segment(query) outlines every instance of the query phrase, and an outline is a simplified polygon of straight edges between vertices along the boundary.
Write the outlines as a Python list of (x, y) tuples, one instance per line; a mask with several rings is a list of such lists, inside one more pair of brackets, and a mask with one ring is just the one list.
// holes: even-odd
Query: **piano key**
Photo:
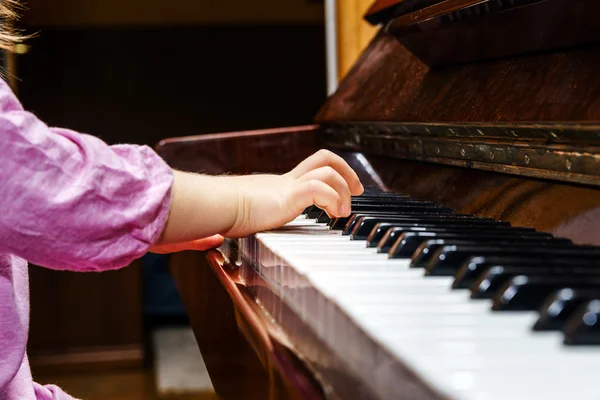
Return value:
[(555, 245), (548, 241), (549, 245), (537, 245), (534, 247), (529, 244), (525, 244), (521, 246), (514, 244), (498, 246), (456, 245), (443, 245), (438, 249), (424, 254), (418, 251), (413, 257), (413, 261), (412, 266), (416, 268), (423, 267), (426, 269), (428, 275), (455, 275), (464, 262), (471, 257), (478, 256), (510, 255), (518, 257), (521, 256), (537, 256), (541, 258), (563, 257), (588, 259), (600, 256), (600, 248), (588, 246), (571, 246)]
[[(454, 275), (466, 260), (470, 257), (482, 255), (497, 255), (501, 254), (506, 255), (508, 251), (519, 256), (523, 256), (527, 254), (527, 250), (534, 247), (530, 244), (510, 241), (491, 243), (479, 243), (476, 241), (446, 241), (442, 239), (434, 239), (423, 242), (412, 256), (412, 266), (415, 268), (426, 268), (430, 275)], [(552, 239), (542, 238), (541, 245), (548, 244)], [(567, 243), (567, 247), (572, 247), (570, 243)]]
[(535, 266), (548, 266), (552, 265), (561, 266), (588, 266), (597, 265), (600, 269), (600, 262), (593, 259), (571, 258), (560, 257), (546, 258), (543, 259), (535, 256), (506, 256), (498, 255), (496, 256), (480, 256), (472, 257), (462, 264), (455, 275), (455, 279), (452, 287), (455, 289), (463, 288), (464, 289), (471, 288), (475, 280), (479, 278), (482, 272), (493, 266), (499, 265), (506, 266), (511, 266), (527, 265), (528, 267)]
[(569, 288), (600, 289), (600, 277), (583, 275), (579, 277), (568, 275), (557, 275), (547, 276), (531, 275), (527, 276), (519, 275), (512, 278), (499, 290), (493, 301), (493, 310), (498, 311), (513, 311), (532, 310), (538, 308), (547, 297), (554, 291), (564, 288)]
[(360, 212), (356, 213), (352, 213), (349, 217), (331, 219), (327, 224), (332, 229), (340, 229), (344, 231), (351, 231), (356, 223), (362, 218), (367, 217), (387, 218), (391, 219), (396, 218), (415, 219), (424, 218), (428, 218), (432, 220), (437, 220), (449, 218), (461, 219), (465, 218), (469, 218), (469, 216), (465, 216), (452, 214), (438, 213), (412, 212), (404, 212), (400, 213), (392, 212)]
[(498, 266), (489, 267), (473, 284), (471, 291), (471, 297), (474, 299), (489, 299), (493, 298), (501, 287), (508, 281), (517, 275), (521, 275), (526, 277), (532, 275), (550, 277), (557, 275), (562, 277), (566, 276), (590, 278), (600, 278), (600, 266), (593, 265), (585, 267), (563, 266), (544, 266), (540, 265), (524, 266)]
[(566, 324), (565, 329), (565, 336), (564, 343), (570, 345), (600, 345), (600, 296), (583, 303)]
[(403, 205), (416, 205), (432, 207), (438, 207), (434, 202), (428, 201), (413, 200), (413, 199), (399, 197), (379, 198), (369, 198), (355, 197), (357, 198), (352, 198), (351, 203), (353, 205), (390, 205), (394, 204)]
[(393, 217), (363, 216), (365, 217), (356, 218), (346, 226), (343, 232), (345, 235), (349, 235), (356, 240), (366, 240), (376, 225), (381, 222), (392, 222), (401, 223), (403, 222), (429, 226), (433, 227), (446, 225), (465, 226), (482, 226), (482, 228), (488, 226), (495, 226), (494, 221), (484, 220), (480, 220), (449, 215), (445, 217), (426, 215), (418, 216), (405, 217), (401, 216)]
[(511, 233), (516, 234), (536, 234), (535, 230), (528, 228), (514, 228), (507, 225), (486, 225), (483, 227), (477, 224), (472, 226), (458, 225), (448, 225), (429, 227), (422, 227), (418, 229), (408, 229), (401, 227), (397, 224), (392, 223), (379, 241), (376, 246), (379, 252), (388, 253), (404, 233), (409, 232), (424, 232), (456, 234), (487, 234), (497, 233), (507, 234)]
[(594, 298), (600, 298), (600, 290), (586, 289), (576, 289), (566, 288), (558, 291), (549, 297), (540, 308), (540, 315), (532, 328), (537, 331), (562, 330), (567, 320), (577, 309), (581, 304)]
[[(412, 200), (405, 196), (389, 194), (379, 196), (375, 195), (353, 196), (351, 199), (351, 205), (378, 204), (386, 203), (388, 204), (392, 203), (413, 204), (428, 206), (434, 206), (434, 202), (426, 201)], [(317, 218), (322, 213), (322, 209), (315, 205), (314, 205), (307, 208), (304, 212), (310, 218)]]
[(470, 234), (436, 235), (432, 238), (424, 239), (419, 240), (419, 237), (412, 236), (412, 242), (408, 239), (403, 240), (399, 238), (389, 251), (390, 258), (410, 258), (425, 243), (432, 243), (435, 239), (435, 246), (431, 246), (428, 250), (430, 254), (436, 249), (443, 245), (464, 244), (475, 244), (477, 245), (490, 244), (498, 245), (515, 243), (521, 245), (529, 243), (533, 245), (545, 244), (568, 245), (572, 245), (571, 241), (567, 239), (555, 238), (549, 235), (522, 235), (515, 232), (507, 231), (502, 232), (471, 232)]
[[(284, 291), (306, 319), (333, 350), (344, 357), (356, 373), (366, 377), (373, 377), (376, 353), (364, 353), (359, 332), (365, 332), (385, 349), (407, 365), (420, 377), (441, 393), (462, 400), (531, 398), (531, 393), (543, 394), (544, 398), (562, 399), (569, 395), (567, 388), (578, 388), (578, 393), (594, 395), (596, 372), (600, 366), (600, 354), (596, 347), (588, 351), (575, 351), (578, 347), (562, 345), (563, 333), (557, 332), (536, 333), (530, 329), (538, 317), (535, 311), (512, 313), (493, 313), (490, 300), (470, 301), (468, 290), (451, 290), (452, 277), (425, 277), (424, 269), (410, 269), (410, 259), (387, 259), (385, 254), (374, 253), (363, 241), (354, 242), (339, 232), (329, 230), (320, 243), (318, 233), (326, 234), (318, 229), (306, 234), (299, 232), (257, 234), (289, 265), (313, 288), (314, 294), (321, 293), (317, 304), (298, 290)], [(369, 254), (363, 258), (349, 257), (328, 258), (326, 254), (332, 246), (356, 244)], [(292, 248), (311, 247), (322, 250), (321, 255), (314, 251), (308, 256)], [(579, 366), (578, 374), (572, 375), (573, 366)], [(573, 375), (569, 385), (565, 385), (564, 379)], [(343, 309), (343, 315), (334, 310)], [(339, 319), (348, 314), (348, 319)]]
[[(452, 209), (440, 207), (431, 206), (392, 204), (378, 204), (372, 205), (361, 204), (352, 206), (351, 213), (372, 212), (399, 213), (409, 213), (424, 212), (440, 214), (448, 214), (452, 212)], [(318, 222), (328, 223), (330, 219), (324, 211), (316, 218)]]

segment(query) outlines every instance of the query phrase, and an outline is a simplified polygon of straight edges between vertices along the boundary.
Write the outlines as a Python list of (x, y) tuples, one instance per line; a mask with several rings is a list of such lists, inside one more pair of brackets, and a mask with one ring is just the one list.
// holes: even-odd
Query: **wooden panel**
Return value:
[(387, 27), (387, 31), (394, 34), (406, 48), (430, 66), (446, 65), (501, 58), (523, 54), (561, 49), (600, 42), (600, 25), (595, 17), (600, 11), (600, 6), (596, 0), (560, 0), (544, 1), (536, 0), (502, 1), (491, 3), (482, 3), (478, 0), (448, 0), (429, 7), (394, 19)]
[(373, 0), (337, 0), (337, 4), (338, 16), (337, 20), (338, 26), (338, 60), (339, 76), (341, 80), (347, 73), (374, 36), (377, 29), (369, 24), (364, 18), (365, 13), (371, 4)]
[(394, 17), (426, 7), (444, 0), (377, 0), (368, 10), (365, 17), (369, 22), (376, 25), (377, 24), (385, 23)]
[(38, 267), (30, 267), (31, 316), (28, 349), (33, 369), (71, 369), (140, 365), (143, 360), (142, 297), (140, 261), (122, 270), (100, 273), (88, 273), (60, 272)]
[(284, 173), (289, 171), (305, 158), (315, 152), (317, 126), (309, 126), (273, 129), (173, 138), (161, 141), (157, 146), (157, 151), (173, 168), (193, 172), (216, 174), (233, 173), (237, 174), (260, 173)]
[(183, 252), (171, 256), (170, 269), (187, 312), (206, 367), (209, 372), (214, 389), (221, 399), (242, 399), (257, 400), (268, 399), (269, 387), (269, 377), (266, 371), (238, 328), (236, 321), (235, 309), (232, 301), (220, 283), (203, 253), (197, 252)]
[(589, 121), (600, 121), (600, 82), (597, 72), (600, 68), (600, 46), (596, 45), (553, 53), (544, 53), (463, 65), (442, 67), (432, 69), (401, 45), (391, 34), (381, 33), (340, 85), (336, 94), (328, 99), (317, 118), (317, 122), (340, 121), (464, 122)]
[(160, 0), (52, 0), (27, 0), (27, 6), (29, 10), (24, 17), (23, 22), (30, 26), (87, 26), (110, 25), (166, 25), (189, 24), (248, 23), (322, 23), (324, 18), (323, 4), (301, 0), (257, 0), (253, 1), (239, 0), (221, 1), (199, 0), (175, 0), (168, 2)]

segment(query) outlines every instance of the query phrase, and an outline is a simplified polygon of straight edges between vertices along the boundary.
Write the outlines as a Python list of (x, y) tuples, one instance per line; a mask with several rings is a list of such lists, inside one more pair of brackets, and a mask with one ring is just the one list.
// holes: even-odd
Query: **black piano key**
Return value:
[(360, 213), (351, 213), (351, 215), (347, 217), (338, 218), (332, 219), (327, 223), (330, 229), (338, 230), (342, 230), (352, 221), (358, 218), (365, 216), (384, 216), (393, 217), (398, 214), (386, 212), (373, 212), (369, 213), (365, 212)]
[(328, 224), (331, 229), (338, 230), (344, 230), (351, 231), (358, 219), (363, 217), (396, 218), (421, 218), (428, 217), (431, 219), (458, 218), (467, 218), (467, 216), (444, 213), (407, 212), (398, 213), (396, 212), (357, 212), (352, 214), (348, 217), (332, 219)]
[[(536, 234), (535, 230), (531, 228), (515, 228), (503, 223), (497, 224), (478, 224), (476, 223), (468, 226), (461, 225), (422, 226), (418, 229), (408, 229), (403, 227), (393, 226), (386, 232), (376, 246), (379, 253), (388, 253), (391, 249), (400, 239), (404, 233), (411, 232), (415, 232), (450, 233), (460, 234), (463, 233), (474, 233), (483, 234), (495, 232), (502, 232), (518, 234)], [(427, 240), (426, 238), (421, 244)]]
[(594, 298), (600, 298), (600, 290), (588, 289), (578, 289), (564, 288), (550, 295), (539, 309), (540, 315), (533, 327), (533, 330), (538, 331), (562, 330), (568, 320), (575, 312), (581, 304)]
[[(600, 247), (584, 246), (557, 245), (548, 240), (548, 245), (538, 245), (534, 246), (526, 243), (522, 245), (514, 244), (489, 246), (467, 245), (443, 245), (439, 248), (433, 251), (431, 255), (426, 254), (422, 255), (422, 249), (416, 253), (411, 262), (411, 267), (417, 268), (424, 267), (427, 275), (436, 276), (454, 276), (463, 263), (471, 257), (478, 256), (510, 255), (515, 256), (536, 256), (542, 259), (556, 257), (583, 258), (591, 258), (600, 256)], [(423, 262), (424, 256), (427, 256), (427, 262)], [(432, 247), (436, 244), (432, 242)]]
[(492, 299), (507, 281), (518, 275), (527, 276), (567, 276), (578, 277), (582, 276), (600, 278), (600, 266), (594, 265), (581, 267), (565, 266), (539, 266), (497, 266), (491, 267), (481, 275), (479, 279), (475, 281), (471, 289), (471, 298), (476, 299)]
[[(458, 242), (434, 239), (423, 242), (412, 256), (411, 268), (424, 268), (431, 270), (431, 274), (435, 276), (437, 271), (442, 275), (454, 275), (466, 260), (473, 256), (484, 255), (491, 256), (505, 254), (504, 250), (508, 249), (513, 251), (513, 255), (525, 255), (523, 245), (510, 241), (502, 243), (483, 243), (481, 244), (476, 241), (464, 241)], [(447, 272), (441, 273), (442, 268), (448, 268), (453, 274), (448, 274)], [(531, 246), (528, 242), (525, 246), (529, 247)]]
[(387, 222), (408, 223), (413, 222), (416, 224), (431, 226), (457, 225), (486, 226), (493, 226), (497, 224), (492, 220), (482, 220), (457, 216), (450, 214), (444, 217), (427, 215), (425, 214), (422, 216), (413, 216), (409, 217), (399, 216), (390, 218), (384, 217), (364, 217), (355, 219), (345, 227), (344, 234), (349, 235), (356, 240), (366, 240), (375, 227), (378, 223)]
[[(399, 224), (412, 223), (426, 223), (432, 225), (437, 224), (441, 224), (441, 225), (449, 223), (448, 221), (458, 221), (458, 223), (462, 223), (465, 221), (477, 221), (473, 223), (480, 225), (492, 225), (494, 221), (486, 220), (480, 221), (467, 216), (451, 214), (421, 213), (384, 214), (363, 214), (361, 213), (351, 217), (343, 229), (343, 234), (348, 235), (352, 233), (356, 226), (362, 223), (365, 218), (378, 218), (380, 221), (376, 223), (382, 223), (386, 222)], [(370, 227), (371, 231), (374, 229), (374, 225)]]
[(379, 242), (386, 234), (389, 231), (398, 225), (390, 222), (383, 222), (375, 225), (373, 229), (367, 238), (367, 247), (376, 247)]
[(352, 196), (353, 199), (375, 199), (396, 198), (410, 198), (409, 196), (401, 194), (389, 192), (375, 191), (369, 191), (365, 190), (365, 191), (362, 195), (356, 196)]
[(568, 320), (563, 331), (565, 335), (564, 342), (567, 345), (600, 345), (600, 297), (595, 297), (582, 304)]
[(305, 209), (305, 213), (309, 219), (314, 219), (316, 218), (324, 211), (315, 205), (312, 205), (314, 206), (310, 206), (306, 211)]
[(328, 222), (329, 229), (337, 229), (350, 230), (352, 229), (349, 224), (353, 224), (354, 221), (362, 216), (376, 216), (381, 217), (386, 216), (391, 218), (394, 217), (425, 216), (437, 219), (455, 218), (488, 221), (488, 223), (495, 223), (509, 226), (509, 224), (505, 222), (497, 222), (490, 218), (480, 218), (467, 214), (459, 214), (442, 212), (420, 211), (404, 211), (400, 212), (392, 211), (353, 211), (350, 216), (346, 217), (333, 219)]
[(577, 276), (569, 275), (559, 275), (543, 276), (531, 275), (529, 276), (519, 275), (512, 278), (499, 290), (493, 301), (492, 309), (495, 311), (529, 311), (538, 309), (545, 299), (553, 292), (563, 288), (588, 289), (600, 289), (600, 277), (587, 275), (582, 275)]
[[(351, 202), (351, 208), (366, 208), (380, 205), (384, 206), (397, 204), (402, 205), (407, 205), (429, 207), (434, 207), (436, 203), (425, 201), (413, 200), (406, 197), (398, 196), (388, 196), (384, 197), (352, 197)], [(315, 219), (324, 213), (322, 209), (315, 205), (313, 205), (306, 208), (302, 214), (307, 214), (308, 218)]]
[(474, 282), (489, 268), (497, 265), (506, 266), (518, 266), (522, 265), (531, 266), (550, 266), (550, 265), (575, 267), (579, 265), (583, 266), (594, 265), (600, 265), (600, 262), (593, 259), (557, 257), (550, 258), (539, 258), (541, 257), (522, 255), (524, 256), (497, 255), (493, 256), (476, 256), (468, 259), (458, 268), (452, 287), (455, 289), (464, 289), (471, 288)]
[(396, 213), (405, 212), (427, 212), (446, 213), (450, 213), (453, 211), (448, 208), (435, 206), (412, 204), (358, 204), (352, 207), (352, 213), (365, 212), (392, 212)]
[(351, 201), (352, 206), (359, 205), (367, 206), (368, 205), (390, 205), (394, 204), (403, 205), (416, 205), (432, 207), (437, 207), (436, 203), (428, 201), (423, 201), (404, 198), (362, 198), (353, 198)]
[[(487, 232), (476, 232), (453, 234), (434, 234), (428, 239), (420, 237), (418, 233), (414, 233), (411, 235), (402, 235), (392, 247), (389, 252), (390, 258), (410, 258), (424, 242), (435, 239), (442, 240), (449, 245), (457, 242), (466, 244), (471, 243), (483, 244), (516, 243), (520, 244), (544, 242), (550, 240), (557, 244), (562, 245), (572, 244), (572, 241), (565, 239), (555, 239), (549, 234), (539, 234), (535, 233), (528, 236), (526, 233), (521, 234), (511, 230), (496, 232), (491, 231)], [(438, 242), (438, 245), (443, 242)]]
[[(358, 205), (352, 207), (351, 213), (371, 212), (394, 213), (400, 214), (403, 213), (414, 213), (418, 212), (442, 214), (451, 213), (451, 210), (447, 208), (413, 205), (403, 205), (391, 204), (389, 205), (380, 204), (376, 205)], [(316, 218), (318, 223), (328, 223), (331, 219), (324, 211)]]

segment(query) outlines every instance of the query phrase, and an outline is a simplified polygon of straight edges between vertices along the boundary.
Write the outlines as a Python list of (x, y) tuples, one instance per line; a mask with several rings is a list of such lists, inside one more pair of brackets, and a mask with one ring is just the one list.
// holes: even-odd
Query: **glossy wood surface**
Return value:
[(422, 9), (403, 15), (393, 20), (387, 28), (388, 32), (394, 34), (405, 47), (430, 66), (436, 66), (478, 61), (576, 47), (600, 42), (600, 25), (595, 17), (600, 10), (600, 4), (594, 0), (503, 0), (491, 2), (483, 2), (476, 0), (447, 0)]
[(394, 17), (418, 10), (436, 3), (443, 1), (444, 0), (376, 0), (370, 7), (365, 15), (366, 20), (373, 24), (378, 24), (387, 22)]
[(157, 146), (156, 150), (173, 168), (193, 172), (212, 174), (234, 173), (241, 174), (266, 172), (273, 173), (281, 173), (289, 171), (301, 160), (313, 153), (316, 145), (316, 133), (319, 128), (315, 125), (308, 126), (229, 133), (173, 138), (161, 141)]
[(594, 121), (600, 120), (600, 82), (597, 72), (600, 68), (600, 46), (588, 46), (567, 51), (543, 53), (448, 67), (431, 68), (408, 50), (390, 34), (381, 32), (364, 53), (339, 87), (335, 95), (331, 96), (317, 115), (316, 122), (321, 123), (347, 121), (461, 122)]

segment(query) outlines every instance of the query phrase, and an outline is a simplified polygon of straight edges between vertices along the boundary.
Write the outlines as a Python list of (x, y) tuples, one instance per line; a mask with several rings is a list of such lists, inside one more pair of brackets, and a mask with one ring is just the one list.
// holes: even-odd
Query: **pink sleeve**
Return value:
[(172, 182), (172, 171), (150, 147), (127, 145), (109, 146), (95, 137), (63, 129), (49, 128), (32, 114), (24, 110), (5, 82), (0, 80), (0, 155), (2, 162), (0, 169), (0, 252), (14, 254), (36, 264), (50, 268), (80, 271), (97, 271), (119, 268), (144, 255), (161, 234), (168, 215)]

